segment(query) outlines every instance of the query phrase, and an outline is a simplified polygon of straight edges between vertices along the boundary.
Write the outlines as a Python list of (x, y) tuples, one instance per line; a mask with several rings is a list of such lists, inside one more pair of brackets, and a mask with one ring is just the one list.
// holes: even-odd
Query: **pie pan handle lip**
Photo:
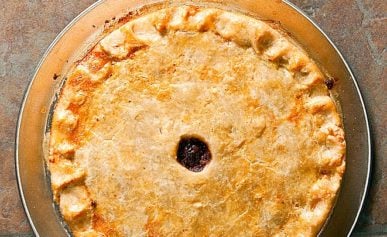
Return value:
[[(42, 89), (42, 84), (37, 85), (37, 78), (43, 66), (51, 54), (55, 51), (58, 44), (79, 21), (90, 13), (96, 8), (112, 0), (99, 0), (86, 9), (69, 23), (55, 39), (48, 48), (38, 64), (25, 92), (18, 118), (15, 145), (15, 165), (19, 192), (24, 209), (31, 227), (36, 236), (67, 236), (68, 234), (52, 201), (50, 188), (47, 180), (42, 154), (42, 144), (47, 114), (39, 113), (42, 105), (49, 105), (53, 95), (52, 91), (53, 87), (46, 82)], [(314, 29), (314, 33), (328, 47), (330, 47), (338, 62), (342, 67), (341, 71), (347, 76), (342, 89), (345, 93), (340, 94), (339, 98), (343, 100), (342, 107), (349, 106), (343, 112), (346, 137), (348, 148), (353, 148), (352, 144), (358, 142), (359, 146), (352, 151), (347, 148), (347, 170), (344, 177), (342, 188), (332, 214), (318, 236), (348, 236), (352, 233), (364, 203), (368, 188), (371, 170), (371, 141), (369, 124), (367, 114), (360, 90), (355, 78), (349, 66), (338, 49), (318, 25), (297, 7), (288, 0), (277, 1), (273, 0), (268, 5), (277, 4), (294, 14), (296, 19), (302, 18), (306, 26)], [(160, 0), (136, 0), (135, 2), (142, 1), (143, 5), (164, 2)], [(264, 3), (268, 0), (248, 1), (252, 4)], [(244, 0), (226, 0), (240, 5)], [(360, 163), (354, 165), (351, 159), (357, 159)], [(355, 153), (354, 157), (349, 157), (349, 153)], [(339, 215), (347, 213), (351, 213), (343, 217)], [(359, 171), (361, 175), (357, 175), (354, 171)], [(356, 114), (351, 113), (352, 108)], [(124, 3), (127, 0), (119, 0)], [(199, 1), (187, 1), (194, 3)], [(346, 202), (350, 204), (342, 205)], [(217, 2), (218, 0), (211, 0)]]

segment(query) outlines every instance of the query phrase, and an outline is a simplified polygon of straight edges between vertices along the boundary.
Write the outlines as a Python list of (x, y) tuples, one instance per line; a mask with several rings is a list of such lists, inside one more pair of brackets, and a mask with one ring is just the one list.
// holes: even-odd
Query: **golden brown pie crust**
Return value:
[[(335, 104), (324, 82), (325, 76), (303, 50), (287, 37), (263, 22), (240, 14), (217, 9), (179, 6), (159, 10), (131, 20), (103, 38), (69, 74), (55, 109), (52, 123), (48, 164), (55, 201), (59, 204), (61, 213), (75, 236), (315, 236), (327, 218), (335, 199), (345, 167), (345, 144), (342, 123)], [(212, 161), (200, 172), (191, 172), (176, 161), (176, 147), (181, 137), (187, 135), (197, 136), (205, 140), (212, 152)]]

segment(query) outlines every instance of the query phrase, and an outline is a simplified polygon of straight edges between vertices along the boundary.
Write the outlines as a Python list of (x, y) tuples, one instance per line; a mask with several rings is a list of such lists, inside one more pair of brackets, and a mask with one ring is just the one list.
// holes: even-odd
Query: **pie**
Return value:
[(47, 163), (50, 174), (54, 200), (58, 204), (61, 214), (74, 236), (316, 236), (327, 219), (334, 204), (345, 168), (345, 144), (343, 127), (338, 107), (330, 92), (333, 81), (307, 54), (295, 41), (277, 27), (243, 14), (214, 8), (190, 6), (170, 6), (137, 15), (102, 38), (83, 59), (78, 62), (68, 74), (55, 108), (51, 125)]

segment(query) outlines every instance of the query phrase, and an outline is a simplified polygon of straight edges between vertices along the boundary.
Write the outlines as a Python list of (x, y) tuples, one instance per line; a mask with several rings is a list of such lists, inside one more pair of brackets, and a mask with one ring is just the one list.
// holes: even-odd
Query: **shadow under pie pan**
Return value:
[(341, 107), (346, 139), (346, 169), (339, 194), (330, 216), (321, 230), (318, 236), (349, 236), (353, 229), (362, 207), (366, 193), (369, 180), (371, 163), (371, 147), (368, 120), (363, 101), (355, 79), (349, 67), (338, 50), (317, 25), (298, 9), (288, 1), (266, 0), (234, 0), (212, 1), (185, 1), (181, 0), (171, 1), (149, 0), (103, 0), (95, 3), (77, 17), (61, 32), (50, 46), (38, 65), (27, 90), (25, 94), (18, 121), (16, 144), (16, 168), (19, 188), (23, 204), (32, 228), (36, 236), (66, 236), (70, 235), (53, 201), (48, 173), (45, 166), (44, 158), (46, 154), (46, 140), (45, 135), (48, 129), (54, 103), (58, 91), (65, 80), (64, 76), (75, 62), (83, 57), (98, 40), (111, 29), (120, 24), (120, 19), (125, 19), (128, 14), (167, 4), (187, 4), (203, 6), (211, 6), (243, 13), (279, 25), (297, 41), (321, 67), (327, 70), (331, 76), (337, 79), (332, 91)]

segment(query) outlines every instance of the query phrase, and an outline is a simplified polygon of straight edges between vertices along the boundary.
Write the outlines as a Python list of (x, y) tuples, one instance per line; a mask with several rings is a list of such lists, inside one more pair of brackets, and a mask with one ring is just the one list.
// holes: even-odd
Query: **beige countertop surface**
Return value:
[[(386, 67), (387, 53), (387, 0), (290, 0), (302, 9), (317, 22), (339, 48), (352, 68), (356, 76), (366, 103), (372, 130), (374, 164), (369, 195), (353, 236), (387, 236), (387, 146), (386, 142), (387, 126), (387, 71)], [(39, 60), (48, 46), (58, 33), (76, 16), (95, 1), (91, 0), (58, 0), (54, 1), (44, 0), (0, 0), (0, 152), (0, 236), (33, 236), (24, 212), (19, 196), (16, 180), (14, 160), (15, 134), (17, 118), (24, 92)]]

